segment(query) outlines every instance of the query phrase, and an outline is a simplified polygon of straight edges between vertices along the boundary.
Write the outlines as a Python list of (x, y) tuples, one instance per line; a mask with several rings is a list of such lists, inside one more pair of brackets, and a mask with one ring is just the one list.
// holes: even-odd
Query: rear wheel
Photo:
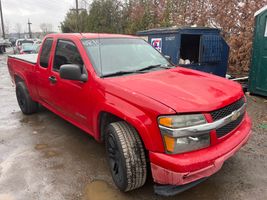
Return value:
[(16, 95), (18, 103), (22, 112), (27, 115), (37, 112), (38, 108), (38, 103), (32, 100), (26, 87), (24, 83), (22, 82), (18, 82), (16, 85)]
[(110, 170), (115, 184), (122, 191), (129, 191), (143, 186), (146, 180), (147, 174), (146, 162), (145, 153), (141, 140), (136, 130), (126, 122), (120, 121), (109, 124), (106, 130), (105, 140), (106, 148)]

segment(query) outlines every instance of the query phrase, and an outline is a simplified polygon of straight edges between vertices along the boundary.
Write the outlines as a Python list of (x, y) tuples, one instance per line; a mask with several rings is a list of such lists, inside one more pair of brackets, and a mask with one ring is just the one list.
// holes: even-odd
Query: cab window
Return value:
[(54, 61), (53, 68), (54, 71), (59, 71), (60, 67), (65, 64), (76, 64), (82, 66), (83, 66), (83, 61), (76, 46), (73, 42), (68, 40), (64, 40), (60, 39), (57, 44)]
[(53, 42), (53, 39), (49, 38), (45, 40), (43, 44), (41, 53), (40, 58), (40, 66), (46, 68), (48, 67), (50, 55)]

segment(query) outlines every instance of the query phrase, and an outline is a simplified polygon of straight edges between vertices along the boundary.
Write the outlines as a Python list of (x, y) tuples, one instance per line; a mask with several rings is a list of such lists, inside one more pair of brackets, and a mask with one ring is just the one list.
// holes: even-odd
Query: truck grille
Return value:
[[(245, 101), (244, 97), (239, 100), (221, 109), (214, 111), (210, 113), (214, 121), (221, 119), (229, 115), (234, 111), (237, 110), (242, 107), (245, 102)], [(244, 117), (245, 113), (244, 113), (238, 117), (235, 121), (233, 121), (226, 125), (216, 130), (217, 136), (218, 138), (222, 137), (232, 131), (237, 127), (238, 127), (240, 123), (241, 123)]]
[(239, 100), (221, 109), (214, 111), (210, 113), (213, 119), (213, 121), (215, 121), (223, 118), (229, 115), (234, 111), (242, 107), (245, 102), (244, 97)]
[(234, 130), (242, 121), (244, 117), (245, 113), (244, 113), (238, 117), (237, 120), (234, 121), (216, 130), (217, 137), (219, 138), (224, 136)]

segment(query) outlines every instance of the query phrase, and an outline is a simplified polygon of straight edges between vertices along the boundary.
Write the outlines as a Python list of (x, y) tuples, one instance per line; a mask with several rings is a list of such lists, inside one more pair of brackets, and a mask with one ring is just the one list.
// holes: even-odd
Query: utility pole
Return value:
[(28, 18), (28, 27), (29, 33), (29, 37), (32, 38), (31, 25), (32, 24)]
[(5, 38), (5, 34), (4, 21), (3, 17), (2, 4), (1, 0), (0, 1), (0, 12), (1, 18), (2, 32), (2, 36), (4, 40)]
[(76, 31), (79, 32), (79, 24), (78, 26), (79, 22), (79, 7), (78, 2), (79, 4), (78, 0), (76, 0)]
[(79, 23), (80, 22), (79, 17), (79, 11), (87, 10), (85, 9), (79, 8), (79, 1), (77, 0), (75, 0), (76, 5), (74, 9), (70, 9), (71, 11), (75, 11), (76, 13), (76, 30), (74, 31), (79, 32), (80, 32)]

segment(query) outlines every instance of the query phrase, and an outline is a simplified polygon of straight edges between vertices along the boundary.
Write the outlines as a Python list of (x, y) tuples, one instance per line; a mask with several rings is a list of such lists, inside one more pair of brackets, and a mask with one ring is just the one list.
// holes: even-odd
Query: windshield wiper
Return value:
[(101, 76), (102, 78), (105, 77), (119, 76), (122, 75), (136, 73), (144, 73), (138, 70), (134, 70), (132, 71), (120, 71), (108, 74), (103, 75)]
[(169, 69), (173, 67), (170, 67), (159, 64), (155, 65), (150, 65), (146, 67), (136, 70), (137, 72), (138, 70), (138, 72), (147, 70), (155, 68), (160, 68)]
[(155, 68), (160, 68), (169, 69), (173, 67), (164, 66), (160, 64), (156, 64), (158, 65), (152, 65), (139, 69), (131, 71), (120, 71), (108, 74), (103, 75), (101, 76), (102, 78), (105, 77), (119, 76), (122, 75), (136, 73), (146, 73), (144, 72), (143, 71)]

